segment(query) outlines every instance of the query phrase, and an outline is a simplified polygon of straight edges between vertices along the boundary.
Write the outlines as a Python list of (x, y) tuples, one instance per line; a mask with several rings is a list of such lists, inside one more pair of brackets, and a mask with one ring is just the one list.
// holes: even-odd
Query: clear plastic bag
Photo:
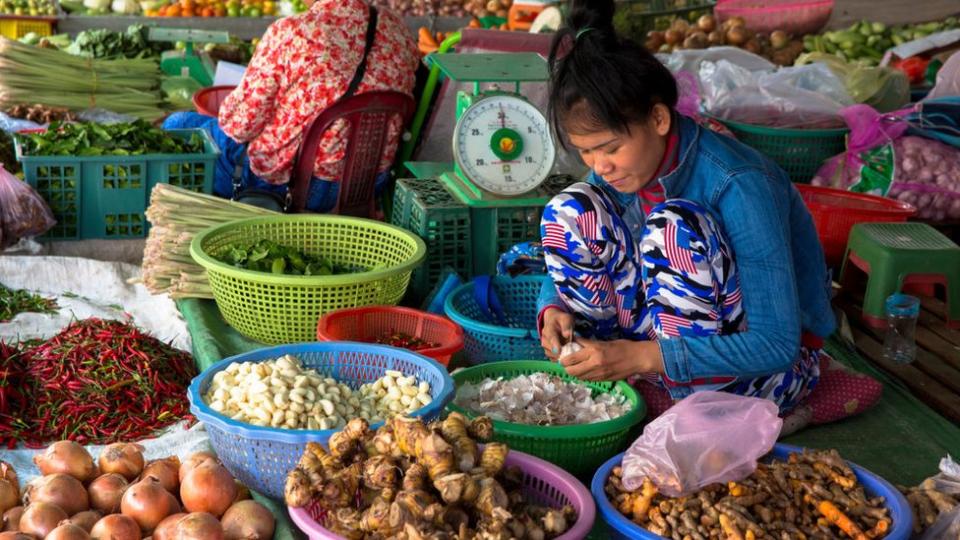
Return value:
[[(919, 540), (941, 540), (949, 538), (955, 539), (960, 537), (960, 505), (951, 510), (940, 514), (935, 523), (925, 530)], [(932, 478), (936, 490), (945, 494), (956, 495), (960, 494), (960, 465), (948, 455), (940, 461), (940, 472)]]
[(0, 166), (0, 231), (0, 248), (7, 247), (16, 243), (22, 238), (37, 236), (49, 230), (56, 222), (52, 213), (47, 204), (33, 188), (8, 172)]
[(900, 109), (910, 102), (910, 82), (903, 71), (887, 67), (872, 67), (853, 62), (847, 62), (835, 55), (826, 53), (813, 52), (802, 55), (797, 61), (795, 65), (805, 65), (811, 63), (824, 63), (839, 77), (844, 81), (847, 90), (855, 102), (869, 105), (881, 112), (888, 112)]
[(843, 120), (838, 114), (843, 108), (855, 104), (842, 80), (823, 64), (817, 64), (779, 69), (774, 71), (752, 71), (724, 60), (701, 63), (698, 76), (705, 108), (708, 114), (727, 120), (750, 124), (781, 128), (824, 129), (843, 127)]
[(936, 82), (934, 86), (924, 99), (933, 99), (943, 97), (960, 96), (960, 53), (955, 53), (950, 56), (937, 73)]
[(778, 407), (771, 401), (726, 393), (705, 391), (696, 393), (679, 402), (646, 426), (642, 435), (626, 452), (622, 462), (624, 487), (628, 490), (639, 490), (645, 477), (649, 477), (662, 493), (672, 497), (685, 496), (713, 483), (743, 480), (755, 471), (758, 459), (770, 452), (780, 433), (782, 421), (778, 416)]

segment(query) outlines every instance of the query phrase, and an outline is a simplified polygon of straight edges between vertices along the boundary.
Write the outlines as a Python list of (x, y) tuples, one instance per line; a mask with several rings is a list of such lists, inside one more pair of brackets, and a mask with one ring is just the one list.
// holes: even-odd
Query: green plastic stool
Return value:
[(884, 302), (887, 297), (907, 286), (931, 286), (935, 284), (942, 284), (946, 290), (947, 322), (950, 327), (960, 327), (960, 247), (931, 226), (923, 223), (863, 223), (854, 225), (851, 230), (840, 276), (841, 284), (848, 279), (847, 270), (851, 264), (868, 274), (868, 278), (863, 305), (863, 318), (869, 324), (876, 327), (885, 326)]

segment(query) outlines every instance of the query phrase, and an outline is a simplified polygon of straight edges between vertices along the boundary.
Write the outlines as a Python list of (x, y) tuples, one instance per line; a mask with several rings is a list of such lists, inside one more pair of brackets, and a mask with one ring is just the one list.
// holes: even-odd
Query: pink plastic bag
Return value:
[(778, 416), (778, 407), (771, 401), (726, 393), (705, 391), (696, 393), (682, 400), (646, 426), (642, 435), (626, 452), (622, 462), (624, 488), (631, 491), (641, 488), (644, 477), (649, 477), (662, 493), (672, 497), (685, 496), (716, 482), (739, 481), (753, 473), (757, 465), (757, 460), (771, 451), (780, 433), (782, 421)]
[(850, 128), (847, 151), (828, 160), (818, 171), (811, 184), (894, 198), (916, 206), (918, 217), (931, 220), (960, 219), (960, 150), (936, 140), (905, 134), (909, 126), (906, 118), (912, 111), (912, 107), (883, 115), (867, 105), (856, 105), (842, 109), (841, 114)]
[(36, 236), (42, 234), (51, 228), (56, 222), (51, 210), (41, 196), (30, 186), (8, 172), (0, 165), (0, 248), (7, 247), (16, 243), (22, 238)]
[(756, 32), (769, 32), (780, 30), (797, 35), (817, 33), (829, 20), (834, 4), (834, 0), (718, 0), (714, 12), (721, 22), (735, 16), (744, 18), (746, 27)]

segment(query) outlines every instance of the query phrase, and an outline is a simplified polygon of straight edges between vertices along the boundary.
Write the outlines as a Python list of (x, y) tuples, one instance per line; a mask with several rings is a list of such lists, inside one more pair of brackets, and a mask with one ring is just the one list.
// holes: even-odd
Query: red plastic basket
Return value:
[(217, 117), (221, 105), (224, 100), (235, 88), (235, 86), (212, 86), (200, 90), (194, 93), (192, 100), (196, 110), (200, 113), (208, 116)]
[(902, 201), (832, 188), (802, 184), (794, 184), (799, 191), (813, 218), (828, 266), (837, 266), (842, 263), (850, 231), (855, 224), (873, 222), (902, 222), (917, 212), (915, 207)]
[(817, 32), (824, 27), (831, 16), (834, 0), (718, 0), (714, 12), (720, 22), (736, 16), (744, 19), (746, 27), (757, 32), (769, 32), (780, 30), (799, 36)]
[(367, 306), (363, 307), (343, 309), (331, 312), (322, 316), (319, 321), (317, 331), (317, 340), (322, 341), (348, 341), (373, 342), (379, 337), (389, 332), (401, 332), (439, 345), (438, 347), (419, 350), (415, 352), (433, 359), (444, 366), (448, 365), (453, 354), (461, 350), (464, 345), (464, 333), (461, 327), (447, 318), (413, 309), (393, 306)]

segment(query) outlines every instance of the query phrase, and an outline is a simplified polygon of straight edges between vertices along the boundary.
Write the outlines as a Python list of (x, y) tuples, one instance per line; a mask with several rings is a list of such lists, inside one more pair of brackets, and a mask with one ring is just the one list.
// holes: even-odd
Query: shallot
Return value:
[(585, 424), (614, 419), (627, 413), (632, 405), (618, 392), (602, 393), (594, 396), (591, 388), (583, 384), (565, 381), (559, 377), (543, 373), (535, 373), (507, 380), (486, 378), (478, 383), (467, 383), (461, 386), (455, 399), (456, 404), (475, 413), (484, 414), (495, 420), (534, 425), (562, 425)]

